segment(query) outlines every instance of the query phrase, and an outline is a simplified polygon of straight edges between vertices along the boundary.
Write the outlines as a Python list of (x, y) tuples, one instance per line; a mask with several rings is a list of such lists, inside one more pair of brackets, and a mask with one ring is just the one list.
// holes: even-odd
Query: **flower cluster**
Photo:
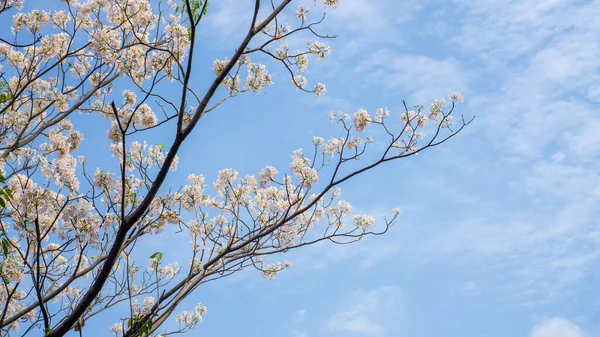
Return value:
[(354, 113), (353, 119), (353, 123), (356, 130), (360, 132), (364, 131), (365, 127), (370, 123), (371, 123), (372, 119), (368, 112), (364, 109), (360, 109), (360, 110)]
[(273, 84), (271, 77), (266, 70), (266, 66), (262, 64), (250, 63), (247, 67), (248, 75), (246, 79), (245, 87), (251, 90), (256, 93), (260, 93), (263, 87)]
[(198, 304), (193, 311), (184, 311), (179, 314), (175, 316), (175, 319), (179, 324), (181, 328), (189, 329), (193, 329), (197, 324), (202, 322), (202, 316), (206, 314), (207, 310), (205, 306)]
[(36, 33), (43, 27), (47, 25), (50, 21), (50, 16), (46, 11), (33, 10), (28, 14), (22, 13), (18, 13), (13, 16), (13, 22), (12, 29), (13, 35), (19, 32), (24, 28), (28, 29), (32, 33)]

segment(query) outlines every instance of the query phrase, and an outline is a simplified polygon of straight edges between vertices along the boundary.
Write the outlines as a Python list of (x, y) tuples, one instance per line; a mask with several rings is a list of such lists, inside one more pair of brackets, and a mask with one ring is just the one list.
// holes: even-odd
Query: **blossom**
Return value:
[(372, 119), (371, 117), (366, 110), (362, 109), (360, 109), (360, 110), (354, 113), (353, 119), (353, 123), (357, 131), (362, 132), (369, 123), (371, 123)]
[(256, 93), (261, 92), (262, 88), (268, 85), (272, 85), (271, 77), (268, 73), (265, 65), (261, 64), (252, 63), (247, 65), (248, 77), (247, 75), (245, 86), (247, 89), (251, 90)]
[(351, 209), (352, 209), (351, 205), (347, 202), (343, 200), (340, 200), (338, 203), (338, 207), (341, 213), (345, 214), (350, 213)]
[(329, 155), (332, 156), (336, 153), (340, 152), (344, 143), (344, 139), (342, 138), (332, 138), (325, 144), (324, 148), (324, 152)]
[(336, 8), (338, 6), (341, 1), (342, 0), (323, 0), (323, 3), (325, 7), (329, 7)]
[(66, 29), (66, 24), (71, 21), (71, 17), (66, 14), (64, 10), (60, 10), (62, 11), (57, 11), (50, 15), (51, 20), (53, 24), (57, 27), (62, 29)]
[(89, 38), (90, 46), (90, 50), (98, 53), (98, 55), (109, 60), (116, 61), (116, 56), (118, 55), (113, 52), (119, 47), (120, 43), (120, 37), (118, 31), (110, 29), (107, 26), (107, 28), (95, 30), (90, 33)]
[(39, 32), (40, 28), (48, 24), (50, 20), (50, 15), (44, 11), (33, 10), (28, 14), (22, 13), (18, 13), (13, 17), (13, 21), (12, 32), (17, 33), (26, 27), (30, 32), (34, 33)]
[(342, 121), (347, 120), (350, 118), (349, 115), (341, 111), (339, 111), (336, 113), (331, 112), (329, 115), (329, 121), (332, 122), (338, 122)]
[(301, 75), (295, 75), (293, 79), (292, 83), (299, 88), (303, 89), (305, 88), (307, 84), (307, 78)]
[(389, 117), (389, 112), (387, 108), (383, 109), (384, 108), (380, 108), (376, 110), (375, 117), (375, 121), (382, 123), (385, 118)]
[(308, 58), (306, 54), (304, 54), (296, 56), (295, 61), (296, 66), (297, 64), (298, 70), (299, 72), (303, 72), (307, 69), (308, 65)]
[(454, 102), (461, 103), (464, 101), (463, 96), (461, 94), (457, 93), (452, 93), (450, 94), (449, 94), (448, 98)]
[(373, 225), (375, 221), (373, 217), (369, 215), (355, 215), (353, 218), (354, 223), (356, 227), (361, 229), (365, 231), (371, 228)]
[(173, 278), (175, 275), (179, 270), (179, 266), (176, 264), (169, 264), (159, 269), (159, 274), (163, 277), (169, 279)]
[(453, 119), (454, 117), (449, 115), (447, 117), (446, 115), (442, 122), (441, 127), (444, 128), (449, 128), (452, 124)]
[(414, 111), (410, 110), (406, 112), (401, 114), (400, 117), (401, 122), (405, 124), (409, 124), (414, 120), (417, 115)]
[(154, 297), (151, 296), (147, 296), (149, 297), (144, 298), (143, 305), (143, 312), (145, 313), (150, 312), (150, 311), (152, 307), (155, 303), (156, 301)]
[(226, 58), (223, 60), (215, 59), (213, 63), (213, 72), (216, 74), (214, 75), (218, 75), (225, 70), (226, 67), (230, 61), (230, 60)]
[(268, 280), (273, 280), (281, 270), (283, 270), (285, 266), (283, 265), (279, 262), (276, 263), (278, 264), (270, 264), (265, 267), (263, 267), (261, 272), (263, 277), (264, 278)]
[(148, 272), (152, 272), (158, 270), (158, 268), (160, 264), (160, 260), (156, 259), (157, 258), (153, 258), (151, 259), (150, 260), (147, 269)]
[(60, 246), (58, 244), (54, 243), (50, 243), (44, 248), (44, 252), (53, 252), (58, 250)]
[(313, 41), (308, 40), (307, 45), (308, 52), (316, 56), (317, 58), (322, 60), (328, 57), (331, 53), (331, 48), (323, 43), (318, 41), (313, 42)]
[(218, 195), (222, 196), (230, 185), (234, 183), (232, 182), (237, 178), (238, 172), (234, 170), (230, 169), (226, 169), (218, 172), (218, 178), (214, 184), (214, 188)]
[(180, 327), (185, 327), (189, 329), (194, 328), (198, 323), (202, 322), (202, 317), (207, 311), (206, 307), (200, 304), (198, 304), (192, 312), (188, 311), (184, 311), (179, 314), (175, 316), (175, 320), (179, 323)]
[(435, 102), (430, 105), (430, 113), (428, 116), (428, 118), (439, 122), (443, 118), (444, 114), (442, 110), (445, 105), (445, 100), (443, 99), (439, 99), (441, 100), (435, 100)]
[(261, 170), (258, 177), (258, 181), (259, 185), (261, 188), (265, 188), (269, 183), (275, 179), (278, 173), (278, 172), (275, 168), (271, 166), (267, 166)]
[(240, 89), (241, 80), (239, 75), (236, 75), (232, 77), (227, 77), (223, 79), (221, 85), (227, 88), (230, 92), (235, 93), (239, 93)]
[(287, 34), (291, 31), (291, 26), (288, 24), (282, 24), (276, 29), (275, 36), (276, 38), (281, 39)]
[(190, 262), (190, 266), (189, 266), (192, 273), (198, 274), (203, 272), (204, 270), (204, 264), (197, 258), (194, 259), (194, 260)]
[(296, 151), (292, 157), (293, 159), (290, 165), (290, 170), (301, 179), (302, 183), (306, 185), (309, 189), (318, 182), (318, 176), (317, 172), (314, 168), (309, 165), (308, 159), (304, 158), (300, 149)]
[(14, 258), (11, 256), (7, 256), (1, 264), (2, 268), (0, 275), (5, 278), (11, 282), (21, 282), (23, 278), (23, 272), (24, 266)]
[(24, 0), (4, 0), (4, 5), (6, 9), (13, 7), (17, 8), (18, 10), (22, 10)]
[(173, 159), (169, 168), (171, 171), (175, 171), (177, 169), (179, 161), (179, 158), (176, 154), (173, 158)]
[(352, 137), (350, 137), (346, 142), (346, 147), (351, 150), (356, 149), (363, 141), (360, 137), (354, 136)]
[(315, 93), (317, 97), (319, 97), (325, 94), (326, 90), (326, 86), (324, 84), (320, 83), (319, 82), (315, 88)]
[(133, 92), (129, 90), (125, 90), (122, 92), (123, 98), (123, 104), (134, 104), (136, 101), (136, 94)]
[(123, 323), (120, 322), (115, 324), (109, 328), (109, 331), (119, 337), (123, 335), (124, 329)]
[(151, 127), (156, 125), (157, 123), (157, 118), (156, 116), (150, 107), (150, 106), (145, 103), (143, 104), (142, 104), (138, 107), (136, 117), (137, 115), (137, 123), (141, 125), (143, 127)]
[(310, 9), (307, 9), (304, 5), (300, 5), (294, 15), (295, 15), (296, 18), (300, 19), (303, 24), (306, 21), (307, 17), (310, 13)]

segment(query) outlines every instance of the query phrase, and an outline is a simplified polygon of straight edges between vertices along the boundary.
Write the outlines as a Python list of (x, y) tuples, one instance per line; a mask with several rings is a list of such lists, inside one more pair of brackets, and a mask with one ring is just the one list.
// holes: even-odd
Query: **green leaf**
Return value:
[(9, 252), (8, 241), (7, 239), (2, 239), (1, 243), (3, 252), (5, 256), (7, 256)]
[(3, 198), (0, 197), (0, 206), (3, 208), (7, 207), (6, 206), (6, 204)]
[(159, 261), (161, 261), (163, 256), (163, 253), (161, 252), (156, 252), (149, 257), (152, 258), (153, 258)]
[(2, 81), (1, 83), (0, 81), (0, 103), (3, 103), (11, 99), (12, 95), (10, 88), (7, 83)]

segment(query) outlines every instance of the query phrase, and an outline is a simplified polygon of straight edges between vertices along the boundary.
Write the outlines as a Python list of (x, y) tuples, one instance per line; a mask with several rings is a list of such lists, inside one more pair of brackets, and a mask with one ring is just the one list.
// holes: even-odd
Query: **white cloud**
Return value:
[[(473, 111), (478, 118), (470, 127), (486, 141), (482, 144), (464, 142), (469, 148), (482, 147), (477, 158), (462, 164), (468, 168), (461, 173), (473, 180), (491, 180), (490, 187), (499, 190), (498, 194), (463, 192), (461, 185), (435, 181), (435, 176), (419, 177), (437, 187), (431, 190), (438, 200), (461, 198), (465, 204), (442, 225), (410, 242), (399, 237), (388, 236), (389, 240), (376, 240), (383, 249), (369, 251), (368, 245), (351, 247), (332, 247), (313, 265), (321, 266), (331, 261), (360, 257), (364, 269), (385, 257), (402, 254), (414, 254), (419, 262), (432, 257), (473, 263), (479, 266), (505, 268), (514, 277), (506, 284), (516, 298), (523, 293), (548, 298), (566, 293), (561, 291), (585, 279), (586, 273), (599, 263), (600, 204), (600, 179), (597, 173), (600, 150), (600, 118), (596, 106), (600, 99), (600, 41), (596, 38), (600, 33), (600, 1), (573, 2), (564, 0), (480, 1), (454, 0), (451, 7), (438, 6), (446, 15), (433, 14), (419, 18), (423, 25), (441, 24), (440, 39), (420, 44), (406, 44), (400, 49), (393, 34), (389, 36), (391, 46), (370, 41), (362, 50), (361, 61), (356, 68), (348, 67), (350, 75), (372, 87), (394, 89), (411, 94), (417, 103), (425, 103), (450, 91), (464, 91), (467, 104), (458, 111)], [(350, 22), (360, 23), (363, 0), (343, 2), (349, 7), (333, 15)], [(394, 13), (394, 5), (384, 0), (380, 6), (365, 6), (364, 18), (380, 13)], [(367, 40), (371, 33), (356, 31), (356, 41)], [(412, 15), (420, 10), (418, 5), (407, 12)], [(455, 162), (455, 158), (445, 158), (444, 163)], [(375, 23), (388, 22), (384, 14), (382, 20)], [(481, 162), (491, 162), (488, 168)]]
[(460, 28), (461, 33), (452, 38), (452, 45), (460, 48), (463, 52), (485, 58), (490, 61), (500, 62), (504, 60), (516, 58), (534, 51), (550, 37), (557, 32), (562, 32), (573, 23), (572, 9), (577, 6), (566, 7), (566, 0), (550, 1), (528, 0), (509, 2), (500, 2), (492, 0), (475, 1), (455, 0), (458, 15), (465, 16)]
[[(495, 210), (485, 208), (479, 209), (470, 220), (457, 224), (452, 224), (446, 229), (428, 239), (424, 238), (425, 243), (414, 253), (422, 259), (427, 258), (455, 261), (460, 265), (468, 264), (471, 269), (478, 268), (487, 274), (500, 273), (510, 281), (494, 284), (495, 290), (503, 293), (502, 297), (510, 297), (510, 301), (519, 304), (527, 305), (549, 301), (570, 295), (567, 290), (580, 283), (599, 261), (600, 254), (597, 222), (598, 207), (595, 198), (584, 202), (552, 203), (538, 205), (530, 204), (530, 210), (520, 210), (513, 215), (503, 209)], [(563, 193), (568, 194), (569, 189), (562, 189)]]
[(389, 312), (394, 314), (394, 324), (403, 319), (403, 311), (401, 303), (401, 291), (396, 287), (380, 287), (367, 292), (363, 291), (355, 291), (352, 295), (348, 305), (345, 309), (335, 313), (327, 320), (327, 326), (330, 331), (352, 333), (368, 336), (378, 336), (385, 335), (388, 330), (383, 321), (389, 319)]
[(535, 325), (531, 332), (531, 337), (584, 337), (584, 334), (580, 328), (580, 327), (567, 320), (563, 318), (558, 317), (554, 317), (542, 321)]
[(475, 296), (479, 294), (481, 290), (475, 282), (473, 282), (469, 281), (464, 283), (461, 288), (461, 291), (464, 295), (469, 296)]
[(595, 106), (586, 100), (598, 101), (600, 66), (596, 61), (600, 56), (600, 43), (596, 38), (600, 32), (600, 26), (594, 19), (600, 12), (600, 3), (595, 1), (577, 5), (562, 0), (550, 1), (528, 0), (507, 3), (490, 0), (477, 1), (457, 1), (459, 11), (464, 17), (452, 44), (471, 61), (462, 65), (462, 69), (470, 72), (469, 76), (482, 84), (478, 97), (471, 106), (485, 123), (491, 137), (504, 140), (499, 143), (506, 146), (505, 151), (524, 156), (538, 156), (550, 145), (561, 145), (580, 154), (594, 146), (585, 143), (597, 143), (597, 136), (588, 132), (579, 135), (584, 119), (589, 127), (598, 120)]
[(374, 52), (367, 58), (359, 64), (357, 70), (377, 84), (392, 89), (401, 89), (410, 92), (417, 101), (425, 103), (430, 101), (434, 98), (445, 97), (451, 92), (465, 92), (468, 86), (467, 80), (459, 62), (453, 58), (439, 59), (422, 55), (407, 55), (388, 49), (381, 49)]
[(300, 331), (293, 331), (292, 333), (292, 337), (308, 337), (308, 334), (306, 332)]
[[(450, 220), (444, 229), (424, 234), (426, 243), (418, 251), (422, 254), (460, 261), (467, 257), (473, 264), (510, 271), (513, 293), (544, 294), (545, 299), (565, 293), (564, 289), (582, 281), (600, 262), (600, 252), (598, 248), (600, 179), (597, 172), (600, 150), (600, 116), (596, 108), (600, 99), (600, 43), (596, 38), (600, 32), (600, 23), (592, 18), (600, 15), (600, 1), (577, 2), (558, 0), (551, 1), (529, 0), (502, 2), (491, 0), (474, 1), (456, 0), (457, 27), (443, 36), (451, 36), (447, 49), (440, 52), (444, 57), (431, 58), (426, 62), (416, 55), (403, 56), (414, 69), (394, 68), (394, 62), (380, 62), (380, 73), (400, 74), (398, 82), (411, 83), (410, 79), (422, 69), (446, 68), (447, 74), (460, 73), (463, 79), (454, 84), (468, 83), (472, 95), (466, 95), (467, 109), (475, 112), (477, 119), (472, 126), (489, 140), (487, 144), (472, 144), (488, 150), (497, 167), (484, 167), (486, 153), (482, 154), (469, 165), (480, 170), (469, 174), (475, 182), (490, 174), (497, 182), (491, 186), (500, 192), (481, 203), (473, 203), (473, 208)], [(415, 82), (415, 92), (434, 80), (430, 78), (422, 83)], [(381, 59), (393, 59), (385, 55)], [(434, 82), (433, 88), (441, 86)]]
[[(413, 19), (415, 14), (420, 10), (426, 1), (420, 0), (407, 0), (402, 3), (403, 11), (388, 11), (387, 8), (392, 6), (395, 2), (387, 0), (381, 1), (375, 6), (371, 0), (344, 0), (342, 4), (336, 9), (328, 13), (328, 19), (332, 21), (336, 27), (343, 27), (344, 30), (359, 33), (358, 38), (370, 38), (370, 42), (379, 41), (395, 42), (402, 38), (401, 30), (395, 29), (401, 24)], [(355, 33), (344, 37), (346, 38), (357, 37)]]
[(293, 321), (296, 322), (294, 323), (300, 322), (305, 319), (306, 314), (306, 310), (304, 309), (300, 309), (295, 312), (295, 313)]
[(225, 0), (216, 2), (210, 4), (207, 15), (203, 19), (199, 27), (198, 32), (202, 42), (210, 41), (210, 47), (222, 50), (223, 49), (229, 50), (237, 47), (237, 43), (241, 42), (248, 31), (252, 17), (253, 9), (253, 1), (231, 0)]
[(356, 311), (347, 311), (345, 312), (340, 312), (333, 315), (329, 320), (327, 325), (329, 330), (335, 332), (348, 332), (362, 334), (368, 336), (375, 336), (382, 335), (386, 330), (380, 325), (372, 321), (371, 319)]
[[(394, 240), (384, 240), (380, 237), (367, 237), (362, 242), (351, 245), (344, 245), (332, 244), (329, 242), (322, 243), (312, 246), (310, 250), (306, 250), (299, 253), (294, 252), (290, 253), (291, 259), (295, 262), (295, 267), (306, 268), (314, 270), (322, 270), (337, 263), (342, 263), (351, 260), (358, 273), (364, 273), (386, 260), (392, 258), (398, 254), (403, 248)], [(381, 215), (389, 213), (389, 210), (374, 209), (361, 212), (365, 214)], [(396, 225), (387, 237), (391, 239), (399, 234), (401, 229), (401, 225)], [(382, 225), (380, 221), (377, 225)]]
[(584, 124), (577, 132), (572, 132), (570, 137), (567, 138), (567, 144), (572, 153), (580, 158), (586, 158), (593, 157), (600, 154), (600, 131), (600, 119), (592, 119)]

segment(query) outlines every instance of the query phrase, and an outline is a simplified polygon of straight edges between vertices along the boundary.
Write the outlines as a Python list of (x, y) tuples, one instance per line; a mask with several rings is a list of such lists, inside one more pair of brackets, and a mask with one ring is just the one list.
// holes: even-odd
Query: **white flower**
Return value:
[(353, 219), (356, 227), (366, 231), (372, 227), (375, 221), (373, 217), (369, 215), (355, 215)]
[(325, 85), (321, 83), (318, 83), (314, 90), (317, 97), (324, 95), (327, 90)]

